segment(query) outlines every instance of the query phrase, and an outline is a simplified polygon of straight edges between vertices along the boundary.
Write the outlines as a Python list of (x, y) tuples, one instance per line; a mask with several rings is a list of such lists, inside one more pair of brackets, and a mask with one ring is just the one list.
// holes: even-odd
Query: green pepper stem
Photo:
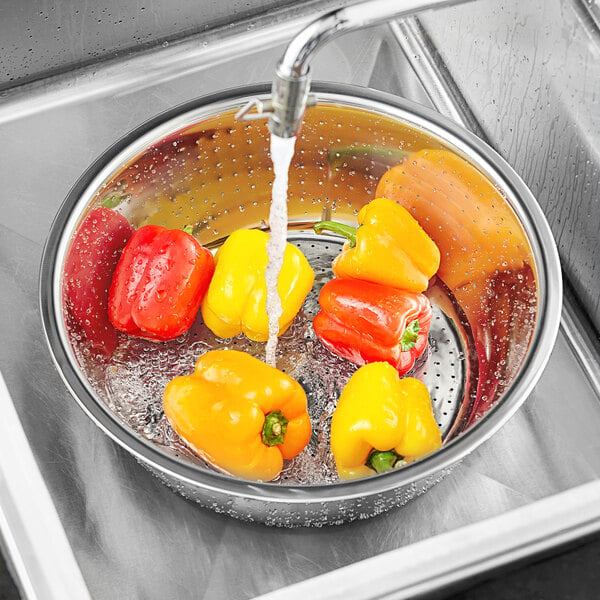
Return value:
[(420, 325), (417, 319), (410, 322), (407, 326), (405, 330), (400, 343), (402, 351), (408, 351), (412, 349), (415, 345), (417, 341), (420, 330)]
[(331, 231), (331, 232), (339, 234), (348, 239), (350, 248), (356, 247), (356, 236), (357, 228), (349, 225), (333, 221), (326, 221), (328, 220), (318, 222), (313, 225), (313, 228), (317, 234), (321, 234), (323, 230)]
[(273, 411), (266, 414), (262, 434), (262, 440), (265, 445), (270, 446), (278, 445), (283, 443), (285, 436), (285, 434), (289, 420), (285, 417), (281, 411)]
[(192, 236), (194, 228), (190, 223), (182, 228), (182, 230)]
[(381, 473), (392, 470), (398, 462), (403, 460), (403, 456), (399, 454), (393, 449), (384, 451), (373, 449), (369, 454), (365, 463), (366, 466), (378, 473)]

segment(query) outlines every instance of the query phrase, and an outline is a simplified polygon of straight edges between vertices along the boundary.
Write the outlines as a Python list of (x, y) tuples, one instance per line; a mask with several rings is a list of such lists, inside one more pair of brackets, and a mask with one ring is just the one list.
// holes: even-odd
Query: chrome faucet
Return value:
[[(309, 61), (318, 47), (345, 32), (378, 23), (387, 19), (404, 17), (427, 9), (457, 4), (465, 0), (371, 0), (333, 11), (315, 20), (292, 39), (278, 65), (272, 86), (272, 98), (267, 104), (256, 100), (252, 101), (238, 112), (237, 117), (243, 120), (251, 120), (265, 118), (269, 119), (268, 126), (272, 134), (286, 138), (296, 136), (300, 130), (305, 109), (312, 102), (309, 96), (310, 84)], [(255, 106), (257, 113), (250, 112)]]

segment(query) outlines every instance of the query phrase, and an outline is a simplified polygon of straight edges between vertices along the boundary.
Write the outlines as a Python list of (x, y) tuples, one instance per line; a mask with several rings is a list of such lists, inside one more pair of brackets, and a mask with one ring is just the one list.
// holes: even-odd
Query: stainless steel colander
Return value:
[[(162, 114), (117, 142), (78, 181), (55, 219), (45, 248), (41, 276), (41, 301), (44, 324), (53, 356), (67, 386), (85, 411), (106, 433), (175, 490), (209, 508), (240, 518), (278, 525), (320, 525), (370, 517), (412, 499), (447, 474), (458, 461), (497, 431), (523, 403), (540, 375), (552, 349), (559, 323), (561, 304), (561, 272), (553, 238), (538, 205), (522, 181), (502, 159), (476, 137), (436, 113), (399, 98), (361, 88), (333, 85), (313, 87), (317, 104), (307, 109), (290, 174), (288, 240), (302, 249), (316, 272), (315, 287), (279, 347), (278, 366), (300, 381), (307, 393), (314, 432), (306, 451), (286, 465), (278, 480), (268, 483), (247, 482), (216, 471), (193, 454), (168, 426), (161, 409), (162, 390), (169, 379), (190, 371), (199, 355), (212, 348), (239, 348), (264, 359), (264, 345), (241, 338), (218, 340), (203, 324), (200, 316), (190, 331), (174, 341), (157, 344), (120, 335), (118, 347), (109, 358), (97, 357), (70, 317), (64, 298), (64, 266), (74, 233), (89, 210), (108, 194), (117, 199), (117, 209), (136, 227), (150, 223), (174, 227), (192, 225), (196, 238), (209, 248), (217, 248), (232, 231), (241, 227), (267, 228), (272, 176), (268, 131), (264, 122), (237, 122), (233, 115), (253, 97), (267, 99), (267, 86), (247, 88), (201, 99)], [(335, 236), (315, 236), (310, 225), (324, 216), (354, 224), (358, 210), (380, 191), (405, 204), (435, 241), (443, 254), (440, 271), (427, 292), (435, 308), (428, 349), (412, 373), (426, 382), (444, 439), (442, 450), (395, 471), (352, 482), (338, 481), (328, 445), (329, 422), (338, 394), (355, 367), (328, 353), (314, 336), (310, 322), (317, 309), (318, 290), (331, 276), (330, 263), (342, 246)]]

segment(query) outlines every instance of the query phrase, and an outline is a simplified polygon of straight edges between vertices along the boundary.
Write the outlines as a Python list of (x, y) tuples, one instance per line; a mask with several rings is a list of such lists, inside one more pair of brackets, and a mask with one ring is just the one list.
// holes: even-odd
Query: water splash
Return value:
[(267, 288), (266, 307), (268, 318), (269, 336), (266, 346), (266, 363), (272, 366), (276, 367), (276, 353), (279, 328), (279, 319), (282, 314), (282, 307), (277, 285), (284, 257), (284, 253), (287, 241), (287, 223), (288, 219), (287, 206), (287, 194), (289, 169), (293, 157), (296, 138), (282, 138), (272, 134), (270, 143), (274, 174), (269, 221), (271, 235), (267, 246), (268, 260), (266, 271), (266, 284)]

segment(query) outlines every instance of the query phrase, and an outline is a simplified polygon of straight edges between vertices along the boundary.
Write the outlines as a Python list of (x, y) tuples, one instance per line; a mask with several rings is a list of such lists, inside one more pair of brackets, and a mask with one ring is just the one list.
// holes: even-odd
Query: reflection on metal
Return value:
[(125, 4), (117, 0), (103, 0), (100, 5), (74, 2), (44, 5), (31, 0), (3, 0), (0, 27), (0, 92), (35, 82), (72, 74), (83, 69), (90, 73), (103, 68), (103, 63), (116, 61), (126, 63), (136, 54), (149, 53), (160, 60), (172, 45), (179, 46), (186, 35), (199, 50), (206, 44), (246, 30), (252, 35), (257, 35), (266, 22), (283, 26), (306, 14), (312, 21), (316, 14), (340, 7), (340, 0), (305, 0), (301, 3), (290, 0), (236, 0), (195, 2), (188, 0), (174, 0), (150, 4), (144, 0), (131, 0)]
[(573, 4), (578, 12), (584, 17), (585, 16), (593, 24), (593, 28), (595, 31), (596, 36), (600, 36), (600, 3), (596, 0), (573, 0)]

